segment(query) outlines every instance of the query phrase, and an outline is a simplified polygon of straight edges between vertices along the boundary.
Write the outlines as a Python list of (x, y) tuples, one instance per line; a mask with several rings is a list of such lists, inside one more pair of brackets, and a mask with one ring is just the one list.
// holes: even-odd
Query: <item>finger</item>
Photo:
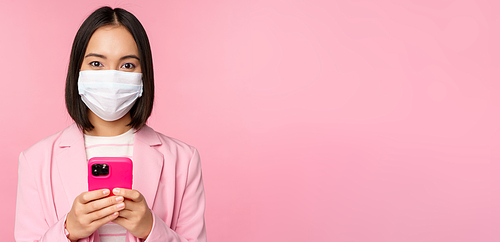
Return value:
[(112, 222), (122, 226), (123, 227), (127, 228), (130, 222), (128, 219), (120, 216), (119, 216), (112, 221)]
[(102, 198), (109, 195), (110, 193), (109, 189), (100, 189), (102, 190), (98, 190), (81, 193), (79, 197), (79, 202), (83, 204), (85, 204), (89, 202), (97, 199)]
[(122, 196), (135, 202), (139, 202), (143, 200), (144, 198), (141, 193), (136, 190), (120, 188), (117, 188), (113, 189), (113, 194), (118, 196)]
[(114, 220), (118, 217), (119, 213), (117, 212), (115, 212), (107, 216), (97, 220), (95, 220), (89, 225), (94, 228), (95, 228), (95, 230), (105, 224), (110, 222)]
[(100, 210), (89, 213), (89, 217), (91, 221), (91, 222), (96, 221), (113, 214), (113, 213), (118, 212), (124, 208), (125, 207), (124, 203), (118, 203), (118, 204), (111, 206), (109, 206)]
[(133, 218), (134, 214), (134, 212), (133, 211), (124, 209), (124, 210), (119, 211), (119, 217), (117, 218), (121, 218), (125, 219), (130, 220)]
[(84, 210), (86, 213), (90, 213), (95, 211), (100, 210), (106, 207), (108, 207), (112, 205), (117, 204), (123, 201), (125, 199), (121, 196), (114, 196), (110, 197), (107, 197), (99, 199), (89, 202), (88, 203), (84, 205)]
[(135, 211), (139, 209), (141, 205), (141, 203), (135, 202), (131, 200), (124, 200), (125, 205), (125, 209), (123, 210), (126, 210)]
[(137, 216), (141, 216), (146, 213), (148, 209), (146, 204), (141, 202), (139, 203), (128, 200), (125, 200), (124, 203), (125, 204), (125, 208), (124, 209), (120, 211), (120, 217), (123, 217), (130, 220), (134, 220)]

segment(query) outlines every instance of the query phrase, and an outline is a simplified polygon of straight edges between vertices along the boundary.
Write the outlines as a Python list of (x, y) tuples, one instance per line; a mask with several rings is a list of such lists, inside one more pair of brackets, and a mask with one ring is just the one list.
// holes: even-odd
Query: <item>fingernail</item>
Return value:
[(119, 194), (120, 190), (118, 188), (114, 188), (116, 189), (113, 189), (113, 193), (116, 195), (117, 194)]
[(103, 189), (103, 194), (106, 195), (107, 195), (111, 192), (107, 189), (105, 189), (104, 191)]
[(124, 208), (125, 204), (123, 203), (121, 203), (117, 205), (117, 208), (120, 209)]
[(116, 201), (119, 202), (120, 202), (124, 200), (124, 198), (120, 196), (118, 196), (117, 198), (116, 196)]

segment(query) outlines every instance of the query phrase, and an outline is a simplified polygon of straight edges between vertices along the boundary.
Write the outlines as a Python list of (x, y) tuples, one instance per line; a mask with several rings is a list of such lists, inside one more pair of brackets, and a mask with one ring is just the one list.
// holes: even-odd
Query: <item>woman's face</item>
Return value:
[(118, 26), (104, 26), (99, 28), (94, 32), (89, 41), (80, 70), (82, 71), (89, 70), (115, 70), (141, 73), (141, 69), (138, 49), (135, 40), (125, 27), (120, 25)]

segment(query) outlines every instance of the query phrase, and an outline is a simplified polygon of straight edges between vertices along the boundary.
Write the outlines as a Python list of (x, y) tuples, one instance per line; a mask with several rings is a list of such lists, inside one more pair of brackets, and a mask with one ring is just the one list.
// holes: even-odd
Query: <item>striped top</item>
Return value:
[[(111, 137), (93, 136), (84, 134), (86, 155), (88, 160), (94, 157), (127, 157), (132, 159), (133, 153), (134, 134), (134, 129), (129, 129), (128, 131), (120, 135)], [(126, 242), (126, 229), (120, 225), (110, 222), (100, 227), (98, 231), (101, 242)]]

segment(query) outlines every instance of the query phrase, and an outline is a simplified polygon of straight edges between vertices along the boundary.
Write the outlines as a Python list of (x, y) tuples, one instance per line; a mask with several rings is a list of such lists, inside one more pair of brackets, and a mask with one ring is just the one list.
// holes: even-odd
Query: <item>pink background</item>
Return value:
[(0, 64), (1, 68), (0, 125), (3, 129), (0, 142), (2, 156), (0, 234), (2, 241), (13, 241), (18, 154), (39, 140), (62, 129), (71, 123), (64, 104), (64, 82), (72, 41), (80, 24), (95, 8), (106, 4), (127, 9), (138, 17), (148, 31), (153, 51), (157, 92), (154, 112), (149, 123), (155, 129), (197, 147), (201, 153), (207, 201), (206, 220), (209, 241), (344, 241), (348, 242), (383, 241), (500, 241), (500, 152), (499, 109), (499, 6), (497, 1), (460, 0), (404, 1), (140, 1), (54, 1), (2, 1), (0, 9)]

